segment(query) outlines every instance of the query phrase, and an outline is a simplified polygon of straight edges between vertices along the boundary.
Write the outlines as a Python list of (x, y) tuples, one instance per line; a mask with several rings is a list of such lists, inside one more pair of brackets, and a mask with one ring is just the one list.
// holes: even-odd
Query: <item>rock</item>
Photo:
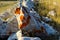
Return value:
[(22, 35), (20, 31), (19, 30), (16, 34), (12, 34), (8, 39), (9, 40), (16, 40), (14, 39), (19, 40), (42, 40), (40, 38), (36, 37), (22, 37)]
[[(5, 19), (5, 21), (7, 20), (7, 22), (4, 22), (2, 23), (2, 20), (0, 20), (0, 24), (2, 24), (0, 25), (1, 27), (0, 27), (1, 29), (0, 29), (0, 34), (4, 35), (5, 34), (6, 35), (7, 34), (11, 35), (10, 37), (8, 38), (8, 40), (21, 40), (21, 39), (24, 39), (24, 40), (28, 39), (28, 40), (41, 40), (41, 39), (36, 37), (35, 38), (31, 38), (31, 37), (22, 37), (22, 30), (29, 31), (29, 32), (32, 32), (34, 28), (35, 29), (34, 31), (36, 31), (37, 36), (40, 36), (41, 34), (40, 35), (38, 35), (38, 33), (37, 33), (38, 31), (35, 30), (41, 30), (43, 34), (42, 35), (41, 38), (44, 38), (44, 37), (46, 38), (46, 36), (43, 35), (46, 35), (46, 32), (48, 36), (53, 35), (55, 36), (55, 34), (57, 34), (57, 31), (55, 29), (53, 29), (54, 28), (42, 21), (42, 20), (40, 20), (42, 18), (37, 14), (37, 12), (33, 10), (31, 10), (34, 5), (33, 5), (33, 3), (31, 2), (31, 0), (28, 1), (28, 0), (27, 1), (22, 1), (27, 3), (21, 6), (21, 9), (19, 8), (18, 9), (17, 8), (15, 9), (15, 7), (10, 10), (14, 12), (12, 12), (13, 13), (13, 16), (11, 16), (9, 12), (6, 12), (2, 16), (0, 16), (2, 19)], [(17, 14), (14, 14), (16, 9), (17, 9)], [(24, 5), (26, 5), (25, 7)], [(24, 8), (22, 6), (24, 6)], [(26, 6), (28, 6), (26, 7)], [(18, 25), (18, 24), (20, 24)], [(41, 28), (41, 27), (43, 27)], [(21, 4), (20, 5), (21, 5)], [(24, 9), (25, 8), (25, 9)], [(44, 33), (43, 32), (44, 32)], [(45, 34), (44, 33), (45, 33)], [(12, 35), (11, 35), (12, 34)]]

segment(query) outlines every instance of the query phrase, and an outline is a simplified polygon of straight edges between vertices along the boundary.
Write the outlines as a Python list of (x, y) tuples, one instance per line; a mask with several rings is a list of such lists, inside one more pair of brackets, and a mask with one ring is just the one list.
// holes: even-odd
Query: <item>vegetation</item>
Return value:
[(16, 0), (0, 0), (1, 1), (18, 1)]
[[(39, 16), (43, 16), (48, 17), (52, 19), (52, 22), (49, 22), (50, 25), (54, 26), (54, 28), (56, 28), (60, 33), (59, 27), (60, 29), (60, 7), (59, 3), (60, 5), (60, 0), (37, 0), (39, 1), (35, 1), (35, 10), (41, 15)], [(53, 16), (48, 14), (50, 10), (51, 11), (52, 10), (55, 11), (56, 14)]]
[(17, 3), (16, 1), (7, 1), (9, 2), (4, 1), (0, 1), (0, 14), (13, 6), (13, 5)]

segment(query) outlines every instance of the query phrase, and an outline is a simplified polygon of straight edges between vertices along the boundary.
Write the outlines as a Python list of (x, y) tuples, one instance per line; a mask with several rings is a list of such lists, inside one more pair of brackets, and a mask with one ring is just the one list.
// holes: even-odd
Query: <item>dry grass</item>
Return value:
[[(45, 7), (46, 7), (50, 10), (55, 9), (57, 14), (57, 17), (53, 16), (55, 17), (51, 17), (53, 20), (60, 24), (60, 0), (43, 0), (45, 1), (41, 0), (42, 2), (43, 4), (44, 2)], [(46, 9), (45, 13), (47, 11)], [(44, 13), (44, 12), (43, 11), (43, 13)]]
[(9, 8), (11, 8), (15, 3), (16, 5), (17, 1), (0, 1), (0, 13), (1, 13), (8, 9)]

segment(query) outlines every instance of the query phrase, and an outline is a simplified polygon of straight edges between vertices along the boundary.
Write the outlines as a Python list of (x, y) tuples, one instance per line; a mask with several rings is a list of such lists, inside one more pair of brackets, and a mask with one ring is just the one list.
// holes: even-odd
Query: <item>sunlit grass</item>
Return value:
[(9, 1), (5, 2), (7, 1), (2, 2), (4, 1), (0, 2), (0, 4), (3, 4), (1, 5), (0, 6), (0, 13), (1, 13), (12, 7), (13, 5), (17, 3), (17, 1)]
[[(40, 1), (40, 3), (43, 3), (42, 5), (44, 5), (44, 7), (50, 11), (54, 9), (56, 10), (56, 12), (57, 16), (52, 17), (54, 16), (50, 17), (56, 22), (60, 24), (60, 0), (43, 0), (45, 1), (41, 0)], [(43, 14), (45, 14), (47, 10), (41, 10), (40, 15), (42, 11)], [(41, 2), (41, 1), (42, 1), (43, 2)], [(40, 9), (41, 9), (41, 8), (40, 7)], [(45, 12), (44, 13), (44, 11), (45, 11)], [(47, 13), (48, 15), (48, 12)]]

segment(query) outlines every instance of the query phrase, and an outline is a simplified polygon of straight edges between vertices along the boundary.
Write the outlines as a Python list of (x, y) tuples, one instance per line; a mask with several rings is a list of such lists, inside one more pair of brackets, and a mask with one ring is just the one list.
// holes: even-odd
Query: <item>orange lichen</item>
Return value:
[[(30, 20), (30, 16), (28, 15), (27, 19), (25, 18), (24, 13), (21, 9), (20, 11), (20, 8), (16, 8), (15, 14), (17, 15), (18, 14), (24, 14), (19, 16), (21, 17), (19, 18), (22, 23), (23, 24), (19, 24), (18, 28), (22, 29), (23, 28), (27, 26), (29, 24)], [(23, 22), (24, 21), (26, 22)]]
[(24, 16), (22, 14), (20, 17), (21, 22), (24, 18)]
[(20, 14), (20, 8), (16, 8), (15, 13), (16, 14)]
[(21, 29), (25, 27), (29, 24), (30, 20), (30, 16), (29, 15), (25, 21), (27, 22), (22, 23), (21, 28), (20, 26)]

